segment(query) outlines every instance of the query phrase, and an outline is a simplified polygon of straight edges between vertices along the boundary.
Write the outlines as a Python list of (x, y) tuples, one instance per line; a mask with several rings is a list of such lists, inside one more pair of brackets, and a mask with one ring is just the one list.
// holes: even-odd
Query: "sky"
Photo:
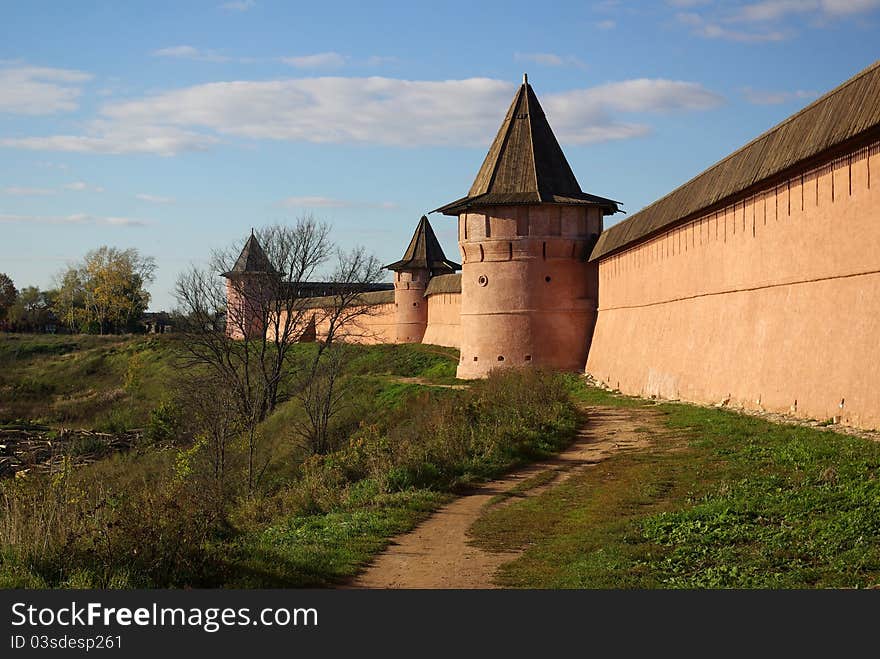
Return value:
[[(654, 201), (872, 63), (880, 56), (880, 0), (685, 0), (569, 2), (417, 2), (296, 2), (280, 0), (76, 2), (0, 0), (0, 266), (19, 286), (51, 287), (58, 272), (100, 245), (134, 247), (158, 262), (150, 308), (172, 310), (174, 281), (191, 264), (204, 265), (212, 250), (243, 243), (253, 228), (310, 214), (331, 224), (335, 241), (346, 248), (362, 245), (387, 264), (401, 257), (420, 215), (466, 194), (525, 72), (584, 191), (619, 200), (629, 215)], [(449, 258), (458, 259), (454, 217), (429, 216)], [(606, 217), (606, 227), (627, 216)]]

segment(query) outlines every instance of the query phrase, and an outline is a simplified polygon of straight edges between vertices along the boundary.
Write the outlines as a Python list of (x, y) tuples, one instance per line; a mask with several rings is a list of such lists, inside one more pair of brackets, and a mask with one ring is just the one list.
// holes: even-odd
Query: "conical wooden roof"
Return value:
[(572, 205), (592, 205), (601, 207), (607, 215), (618, 211), (618, 202), (586, 193), (582, 191), (556, 139), (534, 92), (524, 75), (524, 80), (515, 97), (467, 196), (433, 211), (454, 216), (470, 208), (497, 205), (550, 203)]
[(226, 277), (245, 274), (275, 274), (276, 272), (258, 241), (253, 231), (252, 232), (231, 270), (222, 275)]
[(439, 242), (426, 216), (423, 215), (420, 220), (407, 249), (402, 259), (384, 267), (392, 271), (423, 269), (429, 270), (432, 277), (438, 275), (453, 273), (462, 267), (460, 265), (447, 259)]

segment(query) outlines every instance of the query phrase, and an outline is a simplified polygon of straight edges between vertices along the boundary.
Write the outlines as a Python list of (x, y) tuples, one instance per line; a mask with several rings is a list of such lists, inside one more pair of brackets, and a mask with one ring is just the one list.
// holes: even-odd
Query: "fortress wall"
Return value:
[(730, 398), (730, 404), (821, 419), (839, 416), (843, 422), (862, 427), (880, 427), (880, 144), (876, 143), (794, 176), (600, 261), (599, 314), (587, 364), (589, 374), (627, 393), (712, 403)]
[[(380, 304), (366, 305), (360, 309), (365, 310), (364, 314), (360, 315), (338, 333), (339, 340), (368, 345), (384, 343), (394, 343), (395, 339), (396, 324), (395, 320), (396, 312), (395, 303), (384, 303)], [(315, 321), (315, 330), (314, 334), (307, 332), (303, 340), (310, 341), (316, 339), (321, 340), (326, 336), (329, 324), (317, 308), (312, 317)], [(275, 336), (270, 329), (269, 337)]]
[[(339, 340), (354, 343), (369, 345), (395, 342), (396, 326), (396, 310), (394, 302), (365, 306), (365, 313), (341, 329), (338, 334)], [(328, 325), (327, 321), (320, 321), (316, 323), (316, 332), (318, 340), (326, 336)]]
[(440, 293), (429, 295), (427, 299), (428, 324), (422, 343), (460, 348), (461, 338), (461, 293)]

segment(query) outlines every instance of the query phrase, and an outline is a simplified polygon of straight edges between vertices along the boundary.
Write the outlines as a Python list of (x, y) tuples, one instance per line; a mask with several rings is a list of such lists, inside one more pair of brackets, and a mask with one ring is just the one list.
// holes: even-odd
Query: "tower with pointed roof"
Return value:
[(428, 324), (428, 306), (425, 297), (426, 288), (431, 278), (438, 275), (451, 274), (460, 269), (460, 265), (447, 259), (437, 238), (426, 216), (422, 216), (402, 259), (384, 267), (394, 272), (395, 308), (395, 343), (416, 343), (422, 341)]
[(619, 211), (618, 202), (583, 192), (554, 135), (526, 75), (467, 195), (434, 211), (458, 217), (459, 245), (462, 257), (461, 358), (457, 373), (460, 378), (485, 377), (493, 368), (530, 365), (582, 371), (586, 360), (589, 342), (595, 322), (598, 293), (598, 270), (586, 260), (603, 227), (603, 217)]
[(266, 332), (266, 301), (277, 288), (274, 284), (279, 276), (266, 255), (252, 228), (251, 234), (232, 268), (221, 275), (226, 279), (226, 296), (227, 300), (226, 321), (226, 331), (229, 336), (238, 339), (252, 338)]

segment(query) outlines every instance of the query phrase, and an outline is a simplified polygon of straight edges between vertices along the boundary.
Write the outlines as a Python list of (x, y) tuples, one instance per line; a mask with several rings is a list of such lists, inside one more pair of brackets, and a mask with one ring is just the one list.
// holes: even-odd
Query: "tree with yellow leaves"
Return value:
[(104, 334), (131, 331), (149, 304), (150, 295), (145, 287), (154, 280), (155, 259), (143, 256), (134, 248), (123, 250), (113, 247), (103, 246), (89, 252), (81, 262), (70, 267), (59, 275), (59, 287), (54, 307), (56, 316), (75, 331)]

